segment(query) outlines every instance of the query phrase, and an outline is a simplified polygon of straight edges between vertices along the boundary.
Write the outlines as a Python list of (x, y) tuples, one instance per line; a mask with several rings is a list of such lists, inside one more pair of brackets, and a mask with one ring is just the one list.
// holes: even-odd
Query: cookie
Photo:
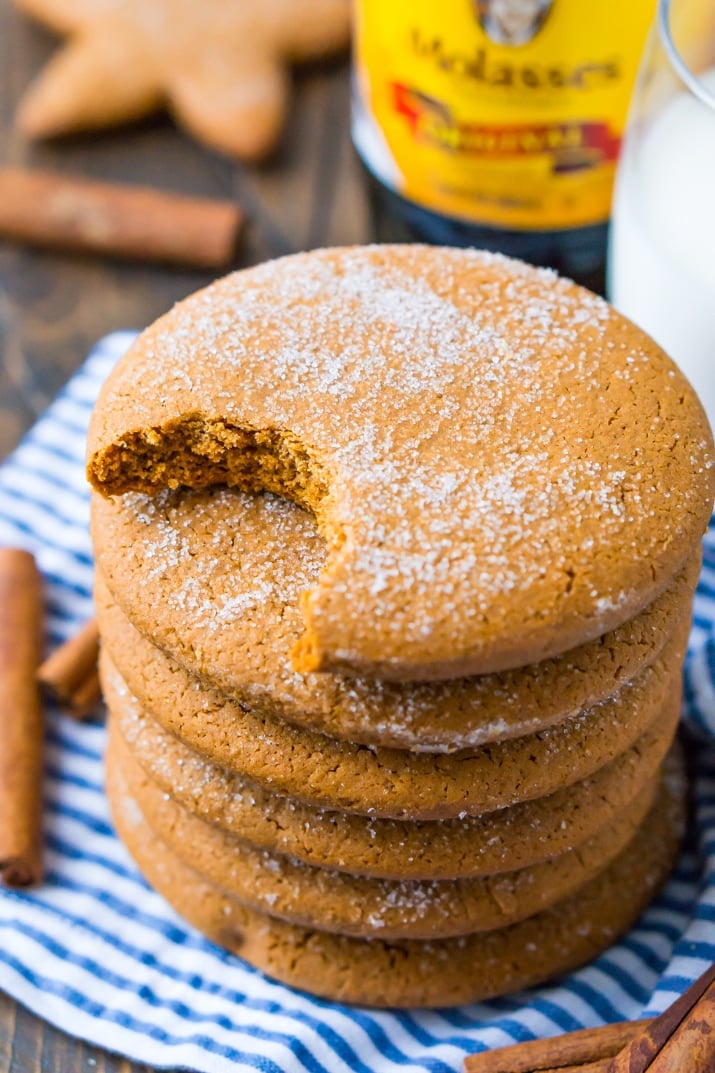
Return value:
[(655, 775), (671, 743), (674, 730), (672, 717), (645, 730), (632, 747), (586, 780), (542, 798), (479, 816), (432, 822), (412, 822), (370, 818), (313, 807), (270, 791), (210, 763), (144, 715), (136, 701), (128, 697), (116, 702), (110, 721), (112, 735), (121, 735), (134, 758), (161, 791), (204, 820), (257, 847), (289, 855), (303, 862), (355, 874), (365, 874), (388, 879), (445, 879), (494, 874), (524, 868), (576, 848), (621, 813), (630, 809), (634, 800)]
[(681, 686), (681, 662), (689, 628), (686, 622), (660, 658), (610, 700), (543, 732), (479, 748), (469, 755), (420, 754), (381, 748), (372, 749), (343, 742), (246, 711), (208, 691), (142, 638), (142, 651), (129, 640), (104, 634), (101, 668), (105, 696), (111, 709), (127, 702), (128, 692), (136, 696), (148, 715), (208, 759), (269, 789), (317, 806), (379, 817), (433, 820), (480, 814), (522, 801), (543, 797), (589, 776), (631, 746), (656, 719), (677, 721)]
[(239, 272), (186, 299), (144, 332), (111, 374), (94, 410), (88, 441), (88, 479), (103, 494), (227, 484), (252, 492), (267, 490), (292, 499), (314, 514), (329, 548), (325, 565), (299, 602), (305, 628), (292, 652), (298, 671), (336, 671), (402, 680), (451, 678), (512, 668), (555, 656), (614, 629), (642, 610), (663, 591), (693, 552), (710, 518), (715, 482), (712, 439), (706, 416), (688, 382), (653, 341), (599, 298), (554, 274), (482, 251), (413, 246), (378, 246), (303, 253)]
[(361, 939), (300, 927), (247, 908), (202, 879), (186, 865), (148, 827), (138, 807), (119, 780), (117, 771), (109, 771), (108, 792), (117, 830), (146, 878), (184, 918), (214, 941), (279, 981), (334, 1001), (384, 1007), (447, 1006), (479, 1001), (539, 983), (593, 959), (629, 928), (668, 876), (684, 829), (682, 769), (670, 777), (651, 814), (632, 842), (603, 873), (555, 906), (508, 928), (451, 939), (433, 941)]
[(116, 125), (166, 107), (193, 135), (219, 151), (244, 159), (260, 159), (274, 146), (285, 120), (289, 98), (288, 63), (313, 59), (346, 47), (349, 39), (349, 2), (338, 0), (243, 0), (232, 5), (213, 0), (198, 5), (189, 0), (104, 0), (100, 5), (78, 0), (15, 0), (18, 7), (70, 40), (23, 96), (17, 115), (17, 126), (30, 137), (43, 137)]
[(576, 849), (535, 866), (499, 875), (445, 880), (388, 880), (367, 876), (358, 876), (311, 866), (289, 857), (256, 848), (193, 815), (150, 781), (118, 734), (111, 737), (106, 762), (110, 772), (116, 769), (149, 826), (185, 864), (243, 905), (295, 923), (341, 934), (389, 939), (418, 938), (443, 938), (500, 928), (530, 916), (567, 896), (605, 868), (628, 845), (653, 803), (657, 782), (648, 783), (627, 810)]
[(441, 683), (395, 683), (337, 675), (294, 672), (288, 654), (301, 635), (300, 593), (316, 584), (325, 562), (325, 545), (311, 516), (288, 501), (223, 489), (160, 494), (154, 498), (131, 494), (109, 501), (93, 496), (92, 525), (98, 572), (96, 599), (103, 622), (107, 603), (104, 581), (132, 623), (189, 671), (246, 707), (355, 742), (436, 751), (473, 747), (539, 730), (607, 697), (657, 656), (691, 600), (699, 571), (700, 553), (694, 554), (662, 595), (631, 621), (565, 655), (516, 670)]

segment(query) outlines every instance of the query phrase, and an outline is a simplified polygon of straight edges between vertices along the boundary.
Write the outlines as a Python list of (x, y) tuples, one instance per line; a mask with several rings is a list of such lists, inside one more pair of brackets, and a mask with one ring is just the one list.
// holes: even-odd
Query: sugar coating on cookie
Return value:
[(430, 821), (474, 816), (523, 801), (538, 799), (590, 776), (634, 744), (649, 727), (672, 737), (680, 710), (682, 660), (688, 629), (673, 638), (662, 657), (609, 700), (542, 732), (483, 747), (469, 754), (445, 755), (361, 747), (246, 711), (203, 688), (155, 650), (154, 657), (136, 659), (127, 646), (105, 645), (100, 658), (100, 675), (107, 704), (113, 710), (138, 704), (145, 714), (217, 766), (268, 789), (318, 807), (350, 812), (369, 817)]
[(315, 584), (325, 563), (325, 548), (311, 516), (288, 501), (269, 494), (253, 495), (226, 488), (92, 498), (92, 530), (96, 564), (95, 601), (103, 637), (108, 641), (116, 633), (108, 603), (117, 602), (136, 629), (207, 684), (246, 707), (355, 742), (433, 752), (466, 749), (540, 730), (604, 699), (655, 659), (690, 606), (700, 567), (700, 553), (691, 558), (659, 597), (638, 615), (610, 633), (552, 659), (504, 672), (438, 682), (404, 683), (337, 674), (299, 673), (290, 664), (290, 653), (301, 634), (300, 593)]
[(518, 666), (565, 651), (624, 622), (655, 598), (685, 561), (708, 521), (713, 497), (713, 447), (706, 418), (689, 384), (654, 342), (594, 295), (551, 273), (483, 252), (407, 246), (316, 250), (232, 275), (187, 299), (145, 332), (112, 374), (98, 402), (90, 429), (88, 471), (93, 486), (106, 494), (225, 483), (249, 491), (268, 490), (290, 498), (314, 513), (329, 547), (326, 566), (300, 603), (306, 629), (293, 652), (300, 670), (337, 670), (405, 680), (449, 678)]
[(589, 778), (546, 797), (477, 816), (430, 822), (387, 820), (313, 807), (216, 766), (148, 717), (130, 694), (115, 696), (109, 722), (109, 738), (119, 737), (142, 769), (167, 799), (173, 800), (207, 822), (257, 847), (285, 854), (311, 864), (350, 873), (402, 879), (440, 879), (504, 873), (534, 864), (581, 845), (589, 836), (630, 805), (656, 773), (672, 741), (674, 729), (650, 726), (634, 745)]
[(659, 800), (631, 844), (604, 872), (552, 908), (507, 928), (444, 940), (408, 940), (384, 942), (378, 937), (368, 940), (300, 927), (247, 908), (187, 867), (151, 829), (115, 767), (108, 770), (108, 795), (116, 828), (148, 881), (194, 926), (271, 977), (333, 1001), (388, 1007), (449, 1006), (478, 1001), (539, 983), (594, 958), (629, 927), (667, 879), (685, 829), (685, 783), (681, 757), (675, 756), (665, 775)]
[(148, 777), (121, 738), (114, 735), (107, 749), (107, 767), (118, 770), (152, 830), (189, 866), (244, 905), (291, 922), (340, 934), (387, 939), (435, 939), (492, 930), (526, 918), (569, 895), (604, 869), (630, 842), (653, 804), (659, 779), (651, 779), (629, 806), (577, 847), (533, 866), (496, 876), (458, 877), (445, 880), (386, 879), (323, 868), (253, 846), (196, 816), (165, 793)]

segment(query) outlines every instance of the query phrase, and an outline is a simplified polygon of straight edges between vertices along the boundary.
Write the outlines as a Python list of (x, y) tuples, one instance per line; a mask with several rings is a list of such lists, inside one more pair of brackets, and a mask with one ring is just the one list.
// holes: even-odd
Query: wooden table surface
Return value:
[[(12, 130), (13, 113), (21, 92), (55, 49), (55, 39), (10, 6), (10, 0), (0, 0), (0, 164), (37, 166), (99, 179), (143, 182), (184, 193), (236, 198), (249, 218), (237, 265), (244, 265), (310, 247), (365, 241), (367, 234), (367, 216), (349, 134), (349, 92), (346, 62), (300, 72), (296, 79), (292, 114), (275, 159), (261, 168), (244, 168), (199, 146), (162, 118), (116, 131), (30, 146)], [(0, 241), (0, 456), (4, 455), (46, 406), (98, 337), (116, 328), (143, 328), (180, 298), (212, 280), (212, 273), (121, 263), (21, 248)]]
[[(281, 146), (271, 163), (260, 168), (245, 168), (205, 150), (162, 119), (115, 131), (43, 145), (29, 145), (12, 130), (13, 113), (20, 93), (52, 53), (56, 40), (11, 7), (8, 0), (0, 0), (0, 164), (36, 166), (98, 179), (138, 181), (186, 193), (235, 198), (244, 208), (248, 221), (237, 265), (247, 265), (267, 258), (311, 247), (364, 241), (368, 235), (367, 215), (358, 171), (349, 139), (349, 88), (346, 62), (304, 71), (296, 78), (294, 106)], [(210, 273), (169, 269), (65, 255), (24, 248), (0, 241), (0, 459), (7, 454), (85, 357), (93, 342), (112, 329), (144, 327), (179, 299), (211, 280)], [(2, 994), (0, 978), (0, 1073), (112, 1073), (139, 1068), (56, 1032)]]

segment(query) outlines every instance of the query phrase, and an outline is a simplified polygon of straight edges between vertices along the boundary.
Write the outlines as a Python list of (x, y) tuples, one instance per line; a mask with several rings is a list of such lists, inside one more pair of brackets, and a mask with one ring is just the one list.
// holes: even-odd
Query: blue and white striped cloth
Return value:
[[(715, 751), (711, 748), (715, 734), (715, 528), (710, 528), (686, 674), (686, 717), (700, 744), (690, 750), (696, 776), (696, 808), (691, 843), (666, 890), (626, 938), (591, 965), (554, 985), (491, 1002), (441, 1012), (374, 1012), (321, 1002), (272, 982), (191, 931), (144, 882), (111, 829), (102, 786), (103, 727), (78, 724), (53, 709), (49, 713), (46, 791), (47, 879), (39, 889), (26, 893), (0, 890), (0, 987), (46, 1020), (82, 1038), (151, 1065), (189, 1068), (214, 1073), (256, 1068), (267, 1073), (331, 1073), (389, 1071), (444, 1073), (460, 1070), (465, 1053), (664, 1009), (715, 957)], [(25, 546), (36, 555), (46, 581), (48, 644), (54, 647), (91, 614), (92, 557), (87, 533), (88, 499), (83, 474), (84, 440), (88, 417), (101, 382), (133, 336), (119, 332), (104, 340), (0, 471), (0, 544)]]

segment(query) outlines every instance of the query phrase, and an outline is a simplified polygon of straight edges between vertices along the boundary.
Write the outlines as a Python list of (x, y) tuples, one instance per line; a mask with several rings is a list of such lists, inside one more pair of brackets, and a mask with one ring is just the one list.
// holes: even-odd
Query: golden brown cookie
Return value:
[(658, 659), (611, 700), (539, 733), (482, 747), (469, 754), (421, 754), (382, 748), (370, 748), (336, 740), (242, 709), (200, 686), (156, 648), (136, 645), (105, 633), (101, 664), (105, 696), (111, 709), (128, 702), (129, 693), (136, 695), (148, 715), (208, 759), (267, 788), (316, 806), (381, 817), (430, 820), (480, 814), (522, 801), (543, 797), (589, 776), (631, 746), (657, 719), (677, 721), (681, 688), (681, 663), (688, 632), (686, 622)]
[(345, 0), (245, 0), (236, 3), (209, 0), (199, 4), (186, 0), (14, 0), (18, 7), (70, 40), (21, 99), (16, 123), (26, 135), (42, 137), (116, 125), (166, 107), (193, 135), (222, 152), (248, 160), (263, 156), (274, 146), (287, 114), (289, 90), (288, 63), (312, 59), (346, 47), (349, 39), (349, 3)]
[(530, 986), (589, 961), (616, 940), (635, 920), (665, 880), (671, 868), (684, 828), (682, 769), (678, 766), (677, 775), (668, 778), (656, 805), (640, 831), (611, 866), (569, 898), (527, 920), (496, 931), (436, 941), (361, 939), (300, 927), (248, 909), (202, 879), (188, 867), (152, 832), (114, 770), (109, 771), (108, 790), (116, 828), (145, 876), (182, 916), (212, 939), (279, 981), (335, 1001), (387, 1007), (447, 1006), (476, 1001)]
[(150, 827), (186, 865), (245, 906), (288, 921), (341, 934), (389, 939), (435, 939), (497, 929), (530, 916), (572, 893), (604, 869), (631, 840), (654, 802), (657, 779), (646, 785), (628, 808), (576, 849), (534, 866), (500, 875), (440, 880), (388, 880), (314, 867), (287, 856), (258, 849), (195, 816), (152, 783), (118, 734), (111, 737), (106, 762), (110, 771), (116, 767)]
[(249, 708), (356, 742), (435, 751), (473, 747), (539, 730), (607, 697), (655, 658), (687, 608), (697, 581), (700, 560), (699, 549), (665, 591), (639, 615), (611, 632), (557, 658), (510, 671), (440, 683), (396, 683), (331, 674), (299, 673), (292, 669), (288, 654), (301, 635), (300, 593), (316, 584), (326, 553), (312, 517), (287, 501), (222, 489), (161, 495), (154, 498), (132, 494), (109, 501), (93, 496), (93, 537), (98, 570), (96, 598), (102, 623), (111, 615), (103, 579), (131, 622), (186, 669)]
[(268, 790), (210, 763), (151, 720), (145, 717), (136, 701), (127, 697), (114, 708), (111, 720), (112, 733), (122, 735), (137, 762), (161, 791), (204, 820), (257, 847), (292, 856), (307, 863), (355, 874), (366, 874), (389, 879), (442, 879), (493, 874), (525, 868), (575, 848), (632, 805), (635, 798), (655, 775), (671, 743), (674, 729), (672, 716), (657, 721), (625, 752), (586, 780), (542, 798), (475, 817), (429, 822), (414, 822), (372, 818), (316, 808)]
[(327, 670), (404, 680), (451, 678), (515, 667), (556, 655), (614, 629), (656, 599), (692, 554), (709, 520), (715, 485), (712, 438), (704, 412), (687, 381), (652, 340), (596, 296), (548, 272), (485, 252), (413, 245), (312, 251), (239, 272), (186, 299), (144, 332), (111, 374), (96, 405), (88, 440), (88, 478), (104, 494), (226, 483), (252, 492), (265, 489), (295, 500), (315, 514), (329, 548), (327, 563), (300, 601), (305, 629), (292, 655), (299, 671)]

